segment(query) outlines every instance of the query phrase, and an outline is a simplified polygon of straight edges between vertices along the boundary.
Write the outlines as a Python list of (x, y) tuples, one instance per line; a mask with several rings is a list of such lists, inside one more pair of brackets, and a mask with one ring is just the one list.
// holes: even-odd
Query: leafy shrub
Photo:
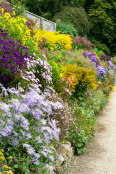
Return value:
[(95, 45), (96, 48), (97, 46), (98, 50), (101, 50), (106, 54), (110, 55), (111, 54), (110, 50), (106, 44), (94, 39), (90, 37), (89, 36), (89, 40)]
[(0, 83), (2, 83), (6, 86), (8, 86), (12, 85), (17, 82), (16, 78), (17, 74), (21, 69), (25, 69), (26, 68), (26, 64), (25, 57), (26, 59), (28, 55), (27, 50), (28, 48), (23, 46), (20, 44), (20, 40), (14, 40), (14, 38), (8, 36), (8, 31), (2, 30), (0, 28)]
[(74, 37), (77, 36), (77, 32), (73, 25), (72, 24), (68, 24), (57, 22), (56, 25), (56, 31), (60, 31), (61, 34), (66, 34), (74, 36)]
[(37, 40), (38, 38), (38, 41), (42, 42), (44, 44), (44, 48), (47, 48), (48, 50), (52, 50), (52, 51), (65, 49), (67, 50), (71, 50), (72, 48), (72, 41), (70, 35), (63, 34), (59, 34), (59, 32), (48, 32), (44, 30), (39, 30), (35, 29), (35, 34), (34, 38)]
[(71, 125), (73, 126), (69, 129), (68, 134), (69, 135), (67, 135), (69, 140), (70, 140), (73, 147), (74, 147), (75, 153), (79, 155), (83, 152), (85, 147), (87, 144), (87, 138), (83, 130), (79, 130), (74, 127), (74, 125)]
[[(116, 27), (115, 20), (116, 16), (115, 11), (115, 7), (113, 3), (115, 1), (109, 1), (99, 0), (95, 0), (97, 1), (93, 1), (93, 3), (89, 9), (88, 14), (89, 19), (91, 23), (91, 28), (89, 34), (89, 36), (93, 36), (91, 37), (95, 38), (91, 40), (96, 46), (98, 49), (103, 50), (105, 54), (111, 55), (116, 53), (116, 44), (115, 40), (116, 36), (115, 27)], [(94, 42), (92, 41), (95, 39), (96, 41)]]
[(68, 24), (72, 24), (76, 29), (79, 36), (85, 36), (88, 32), (90, 28), (90, 25), (85, 11), (84, 8), (80, 7), (81, 8), (74, 7), (70, 7), (66, 6), (68, 7), (63, 7), (62, 11), (61, 11), (54, 16), (54, 20), (58, 21), (56, 20), (58, 20), (63, 23)]
[[(100, 88), (96, 88), (98, 89), (96, 91), (92, 90), (91, 90), (89, 94), (91, 94), (85, 99), (86, 105), (85, 109), (89, 109), (88, 108), (93, 111), (95, 115), (100, 113), (101, 109), (102, 111), (103, 109), (106, 105), (108, 100), (107, 101), (107, 97)], [(99, 83), (102, 85), (103, 85), (103, 83)]]
[(69, 89), (72, 88), (70, 89), (74, 92), (74, 96), (77, 97), (84, 94), (84, 92), (86, 92), (88, 88), (94, 88), (95, 90), (96, 86), (96, 72), (92, 70), (89, 70), (83, 67), (77, 67), (77, 65), (74, 65), (68, 64), (64, 66), (65, 71), (64, 72), (64, 77), (62, 78), (66, 79), (66, 80), (68, 84)]
[(73, 44), (74, 42), (76, 44), (78, 49), (85, 49), (85, 48), (90, 50), (91, 49), (94, 47), (95, 47), (91, 42), (84, 37), (83, 37), (75, 36), (77, 37), (72, 37)]
[(89, 101), (90, 96), (88, 97), (84, 95), (84, 97), (81, 97), (72, 101), (70, 101), (70, 105), (73, 117), (72, 116), (73, 120), (74, 121), (70, 121), (69, 129), (67, 138), (71, 141), (72, 146), (73, 146), (76, 153), (79, 154), (83, 152), (85, 147), (86, 146), (89, 139), (93, 137), (96, 129), (96, 121), (94, 112), (94, 108), (90, 108), (89, 109), (90, 105), (87, 105), (88, 99)]
[(105, 53), (101, 50), (98, 50), (98, 48), (94, 48), (93, 52), (94, 51), (100, 58), (102, 54), (103, 54)]
[(11, 1), (10, 2), (12, 5), (12, 7), (15, 12), (16, 16), (23, 15), (25, 11), (25, 9), (28, 9), (23, 5), (25, 4), (21, 2), (18, 0), (9, 0), (7, 1)]
[(53, 61), (49, 61), (51, 66), (52, 66), (52, 74), (53, 88), (54, 88), (56, 92), (63, 94), (64, 94), (64, 89), (65, 85), (64, 85), (62, 80), (60, 76), (61, 72), (62, 72), (62, 68), (61, 67), (57, 65), (58, 64)]

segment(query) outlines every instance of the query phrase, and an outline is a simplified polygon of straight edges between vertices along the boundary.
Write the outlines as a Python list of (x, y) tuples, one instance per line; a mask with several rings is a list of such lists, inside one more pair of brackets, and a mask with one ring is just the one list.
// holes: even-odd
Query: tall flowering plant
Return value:
[(0, 82), (7, 86), (7, 84), (13, 81), (14, 82), (16, 78), (17, 74), (18, 72), (19, 74), (19, 70), (24, 69), (26, 68), (26, 64), (25, 57), (26, 59), (28, 55), (27, 50), (28, 48), (20, 44), (20, 40), (14, 40), (14, 38), (8, 36), (8, 31), (0, 29)]

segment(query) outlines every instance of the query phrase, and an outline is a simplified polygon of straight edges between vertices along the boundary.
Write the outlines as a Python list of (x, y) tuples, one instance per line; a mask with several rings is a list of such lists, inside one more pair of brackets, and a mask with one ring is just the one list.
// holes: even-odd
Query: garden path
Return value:
[(108, 104), (102, 114), (98, 116), (97, 121), (97, 131), (93, 140), (93, 144), (88, 147), (87, 146), (87, 151), (80, 156), (75, 156), (73, 160), (72, 161), (71, 165), (66, 173), (67, 174), (116, 174), (116, 89), (115, 91), (111, 93), (111, 97), (112, 97), (108, 103)]

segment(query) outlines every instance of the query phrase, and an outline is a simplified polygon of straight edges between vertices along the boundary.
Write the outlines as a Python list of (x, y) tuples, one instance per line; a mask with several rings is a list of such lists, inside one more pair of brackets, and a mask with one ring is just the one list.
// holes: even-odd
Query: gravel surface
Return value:
[(66, 174), (116, 174), (116, 91), (115, 91), (111, 93), (111, 95), (112, 97), (108, 103), (108, 104), (104, 110), (104, 111), (97, 119), (97, 131), (93, 140), (92, 139), (93, 143), (92, 145), (88, 145), (87, 150), (86, 152), (79, 156), (75, 156), (73, 160), (72, 161), (71, 165), (67, 171), (66, 170)]

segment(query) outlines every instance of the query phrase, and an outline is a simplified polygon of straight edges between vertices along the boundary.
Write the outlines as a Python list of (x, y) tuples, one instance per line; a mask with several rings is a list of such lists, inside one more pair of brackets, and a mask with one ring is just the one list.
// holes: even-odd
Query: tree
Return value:
[(114, 20), (114, 15), (113, 17), (112, 10), (113, 12), (115, 11), (113, 3), (113, 0), (94, 0), (94, 3), (89, 10), (88, 15), (89, 15), (89, 19), (91, 23), (91, 27), (89, 35), (92, 38), (97, 39), (95, 40), (102, 42), (100, 43), (106, 44), (107, 47), (111, 49), (111, 53), (112, 51), (114, 55), (115, 53), (115, 46), (116, 41), (115, 40), (116, 36), (116, 32), (115, 30), (116, 24)]

